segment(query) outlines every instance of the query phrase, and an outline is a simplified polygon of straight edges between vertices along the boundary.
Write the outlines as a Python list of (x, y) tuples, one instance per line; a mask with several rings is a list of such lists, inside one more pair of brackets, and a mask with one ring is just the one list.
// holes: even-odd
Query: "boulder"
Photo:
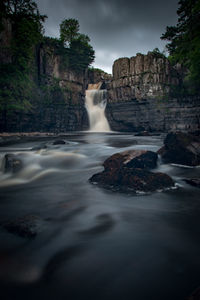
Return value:
[(155, 168), (157, 164), (157, 160), (158, 156), (157, 153), (151, 151), (141, 150), (130, 150), (119, 153), (117, 153), (106, 159), (103, 165), (106, 171), (109, 170), (114, 169), (118, 169), (122, 167), (133, 168), (151, 169)]
[(2, 227), (6, 229), (9, 232), (16, 235), (27, 238), (32, 238), (36, 236), (39, 230), (41, 225), (41, 221), (39, 217), (32, 215), (27, 215), (27, 216), (13, 220), (14, 221), (9, 221), (3, 224), (2, 223)]
[(16, 156), (18, 155), (12, 154), (6, 154), (4, 157), (3, 164), (3, 168), (5, 173), (10, 172), (16, 173), (17, 172), (21, 170), (23, 166), (22, 161)]
[(200, 164), (200, 138), (192, 135), (180, 132), (170, 132), (166, 137), (164, 141), (164, 147), (161, 148), (157, 153), (161, 155), (163, 162), (168, 163), (173, 163), (192, 166), (196, 166)]
[(200, 188), (200, 179), (198, 178), (189, 178), (187, 179), (183, 179), (185, 182), (193, 186)]
[(104, 187), (109, 188), (120, 190), (131, 190), (135, 192), (151, 192), (162, 189), (168, 188), (174, 186), (174, 182), (169, 176), (163, 173), (154, 173), (144, 169), (134, 168), (127, 168), (125, 167), (121, 169), (115, 169), (108, 171), (104, 171), (100, 173), (93, 175), (90, 179), (91, 182), (96, 184), (97, 183)]
[(131, 150), (129, 151), (125, 151), (121, 153), (117, 153), (108, 158), (103, 164), (104, 168), (104, 171), (100, 173), (94, 175), (90, 178), (90, 182), (97, 184), (106, 188), (110, 188), (115, 190), (119, 190), (126, 191), (130, 190), (134, 192), (151, 192), (162, 189), (168, 188), (174, 186), (174, 182), (168, 175), (161, 173), (154, 173), (148, 170), (148, 169), (156, 167), (157, 158), (157, 154), (151, 151), (137, 150)]
[(60, 145), (65, 144), (67, 143), (63, 140), (55, 140), (53, 143), (53, 145)]

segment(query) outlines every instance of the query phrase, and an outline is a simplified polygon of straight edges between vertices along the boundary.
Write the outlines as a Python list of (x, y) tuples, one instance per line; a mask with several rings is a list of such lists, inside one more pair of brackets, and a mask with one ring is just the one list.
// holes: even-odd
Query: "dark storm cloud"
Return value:
[(125, 56), (132, 56), (139, 52), (145, 53), (158, 46), (162, 51), (164, 44), (160, 39), (161, 34), (165, 31), (165, 26), (175, 24), (177, 20), (176, 9), (177, 11), (177, 0), (149, 0), (151, 1), (140, 0), (136, 1), (132, 0), (75, 0), (37, 0), (40, 12), (48, 15), (48, 19), (45, 26), (47, 35), (54, 36), (59, 36), (59, 25), (63, 19), (70, 18), (75, 18), (79, 20), (81, 32), (89, 35), (91, 39), (91, 43), (96, 51), (96, 58), (95, 65), (108, 71), (111, 71), (111, 67), (114, 59)]

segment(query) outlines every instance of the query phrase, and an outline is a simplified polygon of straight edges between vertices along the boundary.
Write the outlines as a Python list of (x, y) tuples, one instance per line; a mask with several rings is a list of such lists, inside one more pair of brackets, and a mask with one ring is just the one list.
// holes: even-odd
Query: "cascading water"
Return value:
[(110, 131), (110, 127), (108, 122), (105, 116), (105, 110), (107, 102), (106, 97), (106, 90), (101, 90), (101, 84), (103, 83), (98, 83), (96, 84), (89, 84), (88, 86), (88, 90), (86, 90), (85, 104), (88, 114), (90, 126), (90, 130), (88, 131), (95, 132), (108, 132)]

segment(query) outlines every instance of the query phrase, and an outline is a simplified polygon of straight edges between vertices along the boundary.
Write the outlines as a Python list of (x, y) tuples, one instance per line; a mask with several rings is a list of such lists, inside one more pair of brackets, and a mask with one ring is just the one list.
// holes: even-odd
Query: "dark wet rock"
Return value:
[(198, 178), (190, 178), (188, 179), (183, 179), (185, 182), (193, 186), (200, 188), (200, 179)]
[(55, 140), (53, 143), (53, 145), (60, 145), (65, 144), (67, 143), (63, 140)]
[(27, 215), (27, 216), (13, 220), (14, 221), (9, 221), (3, 224), (2, 223), (2, 227), (6, 229), (9, 232), (16, 235), (26, 238), (33, 238), (37, 235), (41, 228), (42, 221), (39, 217), (32, 215)]
[(157, 190), (164, 189), (174, 186), (173, 180), (167, 175), (163, 173), (154, 173), (147, 170), (134, 168), (136, 169), (124, 168), (112, 170), (110, 171), (104, 171), (101, 173), (96, 174), (91, 177), (90, 180), (93, 183), (97, 183), (104, 187), (109, 188), (120, 190), (131, 190), (137, 192), (152, 192)]
[(18, 158), (18, 156), (14, 154), (6, 154), (3, 161), (3, 168), (5, 173), (10, 172), (16, 173), (17, 172), (21, 170), (23, 166), (23, 165), (22, 161)]
[(100, 173), (94, 175), (90, 178), (90, 182), (97, 184), (104, 187), (109, 188), (116, 190), (131, 190), (135, 192), (152, 192), (157, 190), (164, 189), (174, 186), (173, 180), (167, 175), (163, 173), (153, 173), (147, 169), (154, 168), (156, 165), (157, 157), (156, 153), (150, 151), (138, 150), (131, 150), (120, 153), (117, 153), (108, 158), (104, 163), (104, 171)]
[(119, 153), (117, 153), (113, 155), (104, 161), (103, 165), (105, 169), (105, 170), (118, 169), (122, 167), (133, 168), (152, 169), (156, 167), (158, 155), (155, 152), (143, 150), (129, 150)]
[(164, 141), (164, 147), (161, 148), (157, 153), (161, 155), (163, 162), (168, 163), (173, 163), (192, 166), (196, 166), (200, 164), (200, 141), (199, 137), (193, 136), (193, 135), (180, 132), (175, 132), (177, 133), (170, 132), (166, 137)]

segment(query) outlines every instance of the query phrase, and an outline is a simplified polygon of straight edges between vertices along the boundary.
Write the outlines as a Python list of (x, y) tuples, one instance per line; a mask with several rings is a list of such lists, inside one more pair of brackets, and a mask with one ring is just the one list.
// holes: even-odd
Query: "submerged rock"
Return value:
[(39, 217), (32, 215), (27, 215), (27, 216), (10, 221), (6, 223), (2, 224), (3, 229), (4, 228), (9, 232), (16, 235), (27, 238), (31, 238), (35, 237), (40, 229), (41, 224), (41, 220)]
[(161, 156), (163, 161), (166, 163), (173, 163), (192, 166), (196, 166), (200, 164), (200, 141), (199, 137), (193, 136), (193, 135), (180, 132), (175, 132), (177, 133), (170, 132), (166, 137), (164, 141), (164, 147), (161, 148), (158, 152)]
[(53, 145), (60, 145), (65, 144), (67, 143), (63, 140), (55, 140), (53, 143)]
[(183, 179), (185, 182), (193, 186), (200, 188), (200, 179), (198, 178), (190, 178), (188, 179)]
[(6, 154), (3, 161), (3, 168), (5, 173), (10, 172), (16, 173), (17, 172), (21, 170), (23, 166), (22, 161), (16, 156), (18, 155), (12, 154)]
[(149, 151), (137, 150), (131, 150), (120, 153), (117, 153), (108, 158), (104, 163), (104, 171), (100, 173), (94, 175), (90, 178), (90, 182), (100, 185), (104, 187), (109, 188), (116, 190), (131, 190), (135, 192), (151, 192), (162, 189), (168, 188), (174, 186), (173, 180), (167, 175), (163, 173), (153, 173), (147, 169), (155, 168), (157, 159), (157, 154), (153, 152)]

